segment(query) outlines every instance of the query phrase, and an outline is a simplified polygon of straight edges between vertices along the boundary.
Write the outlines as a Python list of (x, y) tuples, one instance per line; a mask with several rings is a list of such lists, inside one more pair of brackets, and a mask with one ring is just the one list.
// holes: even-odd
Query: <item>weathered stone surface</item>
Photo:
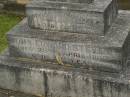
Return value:
[(42, 2), (40, 1), (49, 2), (58, 2), (63, 3), (61, 2), (66, 3), (91, 3), (95, 0), (31, 0), (34, 2)]
[(26, 22), (26, 19), (18, 25), (11, 31), (8, 34), (9, 47), (11, 55), (12, 56), (25, 58), (25, 57), (29, 58), (44, 61), (42, 60), (47, 60), (56, 61), (57, 57), (58, 57), (62, 60), (64, 64), (70, 64), (74, 66), (74, 67), (87, 68), (93, 68), (97, 70), (112, 71), (117, 72), (115, 71), (120, 71), (122, 68), (122, 64), (124, 68), (125, 66), (121, 63), (127, 60), (127, 57), (125, 53), (129, 51), (125, 49), (128, 45), (127, 44), (129, 37), (127, 40), (129, 30), (130, 22), (129, 17), (130, 19), (130, 13), (125, 12), (121, 12), (118, 18), (112, 26), (112, 27), (109, 32), (105, 35), (105, 37), (91, 35), (81, 34), (72, 33), (60, 32), (51, 32), (29, 28)]
[[(0, 56), (0, 87), (8, 89), (15, 90), (32, 94), (38, 95), (42, 95), (46, 97), (130, 97), (130, 85), (129, 81), (130, 77), (129, 75), (130, 73), (127, 73), (127, 77), (126, 78), (126, 74), (115, 73), (101, 72), (92, 71), (88, 71), (84, 69), (79, 69), (68, 67), (61, 66), (55, 63), (48, 62), (38, 63), (34, 60), (34, 62), (29, 61), (25, 60), (21, 60), (21, 61), (14, 58), (9, 57), (8, 54), (4, 54)], [(129, 70), (130, 72), (130, 68), (126, 68)]]
[(61, 31), (71, 32), (80, 33), (86, 33), (93, 34), (104, 35), (108, 30), (115, 19), (118, 13), (117, 3), (116, 0), (96, 0), (91, 4), (73, 4), (53, 2), (33, 2), (27, 5), (27, 9), (26, 13), (27, 13), (28, 20), (30, 27), (34, 28), (45, 29), (43, 30)]
[(57, 57), (61, 58), (64, 64), (70, 64), (75, 67), (86, 68), (92, 68), (105, 71), (111, 71), (116, 72), (121, 70), (122, 68), (122, 55), (121, 57), (122, 52), (120, 48), (105, 48), (90, 46), (80, 43), (76, 43), (56, 42), (43, 40), (35, 38), (26, 38), (17, 36), (11, 37), (13, 36), (9, 37), (9, 40), (13, 40), (12, 41), (10, 44), (10, 52), (11, 56), (19, 57), (24, 58), (29, 58), (42, 61), (44, 60), (57, 61)]
[[(46, 36), (42, 35), (39, 35), (43, 37), (39, 38), (38, 34), (38, 32), (36, 36), (32, 36), (32, 34), (27, 35), (28, 31), (26, 30), (23, 31), (26, 33), (23, 33), (23, 32), (19, 33), (17, 32), (22, 30), (18, 29), (16, 34), (9, 33), (8, 37), (10, 52), (11, 56), (19, 57), (26, 58), (24, 57), (40, 60), (47, 60), (56, 61), (56, 56), (57, 56), (61, 57), (63, 62), (65, 63), (74, 64), (77, 68), (77, 66), (80, 67), (88, 68), (88, 66), (97, 68), (101, 69), (106, 70), (104, 69), (106, 67), (108, 68), (112, 68), (120, 70), (121, 69), (120, 64), (121, 66), (121, 49), (119, 48), (118, 47), (113, 49), (109, 47), (102, 47), (104, 46), (100, 44), (96, 46), (97, 45), (90, 45), (90, 44), (88, 41), (87, 43), (88, 37), (86, 41), (85, 40), (83, 41), (78, 42), (76, 41), (69, 41), (67, 42), (55, 39), (56, 40), (52, 40), (50, 37), (50, 40), (43, 39), (41, 38)], [(115, 64), (109, 63), (110, 64), (104, 62), (111, 61), (113, 61), (112, 60), (116, 62)], [(24, 26), (25, 27), (21, 29), (29, 29)], [(23, 34), (20, 34), (22, 33), (25, 35), (26, 36), (20, 36)], [(83, 35), (79, 38), (83, 39)], [(50, 35), (53, 36), (51, 34), (47, 36), (49, 37)], [(105, 67), (101, 68), (100, 67), (100, 66)], [(81, 64), (82, 66), (78, 65)], [(76, 40), (75, 38), (74, 40)], [(102, 60), (102, 64), (101, 62)], [(31, 38), (32, 37), (34, 38)], [(91, 43), (91, 40), (90, 41)]]

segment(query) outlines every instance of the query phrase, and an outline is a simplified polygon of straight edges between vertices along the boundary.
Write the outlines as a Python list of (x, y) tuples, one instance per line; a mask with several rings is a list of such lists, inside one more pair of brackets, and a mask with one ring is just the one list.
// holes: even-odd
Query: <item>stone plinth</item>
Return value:
[[(9, 57), (8, 54), (3, 54), (0, 58), (0, 87), (8, 89), (20, 91), (28, 93), (35, 95), (42, 95), (46, 97), (96, 97), (130, 97), (130, 82), (129, 84), (130, 77), (130, 73), (127, 72), (127, 77), (125, 73), (114, 73), (104, 72), (88, 71), (84, 69), (80, 69), (62, 66), (57, 64), (57, 63), (46, 62), (40, 63), (35, 61), (27, 60), (21, 60), (14, 58)], [(127, 71), (130, 71), (130, 68), (127, 68)]]
[(47, 2), (54, 2), (67, 3), (88, 3), (88, 4), (93, 2), (95, 0), (31, 0), (34, 2), (42, 2), (40, 1)]
[(64, 31), (69, 32), (81, 33), (94, 34), (103, 35), (107, 32), (111, 25), (113, 23), (117, 16), (118, 12), (117, 4), (116, 0), (95, 0), (93, 3), (89, 4), (84, 4), (79, 3), (79, 4), (68, 3), (48, 2), (33, 2), (27, 5), (27, 9), (26, 11), (28, 19), (28, 23), (30, 27), (35, 28), (47, 30), (57, 31), (64, 32)]
[(122, 70), (122, 65), (124, 68), (125, 64), (124, 64), (126, 60), (128, 55), (126, 54), (130, 51), (128, 49), (129, 35), (128, 35), (130, 28), (130, 22), (129, 17), (130, 19), (130, 13), (125, 14), (121, 12), (117, 20), (113, 23), (112, 27), (108, 33), (105, 37), (90, 35), (72, 33), (60, 32), (50, 32), (43, 30), (32, 29), (28, 27), (26, 18), (25, 20), (24, 20), (18, 25), (11, 30), (8, 34), (9, 48), (11, 56), (16, 57), (25, 58), (29, 58), (42, 61), (47, 60), (48, 60), (56, 62), (58, 57), (62, 60), (64, 64), (70, 64), (75, 67), (90, 68), (95, 68), (93, 69), (99, 70), (115, 72)]

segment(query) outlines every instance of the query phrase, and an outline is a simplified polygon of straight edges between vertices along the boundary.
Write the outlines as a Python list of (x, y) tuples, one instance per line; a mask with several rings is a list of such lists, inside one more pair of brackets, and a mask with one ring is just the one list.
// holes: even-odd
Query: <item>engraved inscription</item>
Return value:
[(48, 59), (55, 60), (55, 57), (57, 53), (60, 53), (61, 55), (62, 60), (65, 62), (71, 63), (86, 64), (89, 62), (91, 63), (93, 60), (93, 62), (97, 60), (104, 60), (117, 59), (120, 55), (120, 53), (114, 52), (116, 51), (110, 49), (110, 50), (104, 48), (89, 46), (83, 43), (76, 43), (66, 42), (54, 41), (44, 40), (44, 41), (39, 39), (31, 38), (14, 38), (12, 42), (10, 43), (10, 47), (14, 47), (18, 49), (17, 50), (28, 57), (39, 58), (37, 59), (43, 60)]
[[(29, 24), (34, 27), (43, 29), (48, 30), (53, 30), (66, 31), (73, 32), (90, 33), (101, 33), (101, 31), (105, 31), (104, 30), (104, 26), (103, 19), (102, 15), (98, 13), (94, 13), (93, 11), (93, 13), (89, 12), (87, 14), (83, 12), (78, 13), (76, 12), (66, 10), (68, 11), (62, 11), (54, 10), (56, 11), (50, 10), (42, 10), (44, 11), (40, 11), (36, 12), (37, 11), (32, 12), (33, 14), (28, 16)], [(99, 29), (100, 31), (98, 31)]]

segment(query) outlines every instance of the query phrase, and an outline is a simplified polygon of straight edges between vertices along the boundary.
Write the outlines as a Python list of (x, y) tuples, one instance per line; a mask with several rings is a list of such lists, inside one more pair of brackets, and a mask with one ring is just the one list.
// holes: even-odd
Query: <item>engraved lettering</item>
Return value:
[(63, 42), (44, 40), (44, 41), (39, 39), (31, 38), (14, 38), (12, 42), (11, 43), (11, 47), (14, 47), (21, 52), (27, 56), (32, 58), (44, 60), (48, 58), (54, 60), (55, 58), (56, 53), (58, 52), (60, 53), (62, 58), (64, 62), (72, 63), (85, 64), (89, 64), (87, 63), (93, 60), (101, 60), (111, 58), (111, 56), (115, 56), (116, 57), (118, 53), (117, 53), (113, 50), (106, 49), (100, 48), (96, 48), (83, 43), (79, 43)]

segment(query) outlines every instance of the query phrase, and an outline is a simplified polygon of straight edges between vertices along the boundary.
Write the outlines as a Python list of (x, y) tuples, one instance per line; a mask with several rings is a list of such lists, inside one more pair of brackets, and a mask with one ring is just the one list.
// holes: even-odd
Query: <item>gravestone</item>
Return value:
[(130, 33), (129, 35), (130, 27), (130, 11), (118, 11), (117, 0), (36, 0), (32, 0), (27, 6), (26, 13), (27, 17), (7, 33), (9, 48), (2, 53), (0, 57), (0, 87), (3, 88), (32, 94), (47, 97), (130, 97), (130, 56)]

